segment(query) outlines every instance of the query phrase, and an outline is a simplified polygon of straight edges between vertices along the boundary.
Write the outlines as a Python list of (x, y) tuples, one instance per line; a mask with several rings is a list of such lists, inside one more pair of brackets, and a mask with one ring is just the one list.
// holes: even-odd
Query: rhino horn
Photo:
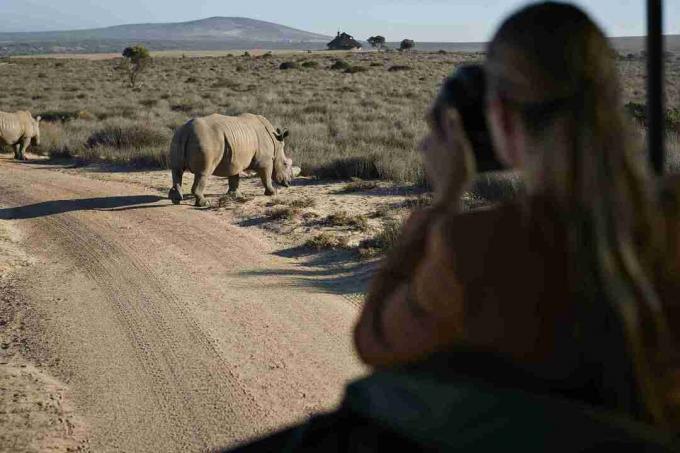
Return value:
[(293, 168), (292, 166), (293, 177), (295, 177), (299, 176), (301, 172), (301, 168), (296, 166), (294, 166)]

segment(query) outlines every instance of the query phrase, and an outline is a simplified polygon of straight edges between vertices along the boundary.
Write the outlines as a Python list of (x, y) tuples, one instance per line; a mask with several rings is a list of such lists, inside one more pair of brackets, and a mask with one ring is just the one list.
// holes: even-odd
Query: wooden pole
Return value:
[(648, 0), (647, 5), (647, 60), (648, 82), (647, 86), (648, 130), (648, 145), (652, 167), (659, 176), (664, 173), (664, 140), (665, 136), (664, 127), (664, 53), (663, 30), (663, 15), (662, 0)]

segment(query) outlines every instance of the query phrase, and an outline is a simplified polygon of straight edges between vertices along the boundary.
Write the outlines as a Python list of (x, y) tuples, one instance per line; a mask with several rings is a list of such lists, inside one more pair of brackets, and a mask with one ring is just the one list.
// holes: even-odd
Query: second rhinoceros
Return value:
[(19, 111), (11, 113), (0, 112), (0, 143), (4, 143), (13, 147), (14, 149), (15, 158), (19, 160), (26, 160), (25, 153), (30, 144), (33, 143), (38, 147), (40, 144), (40, 132), (39, 123), (42, 117), (33, 118), (30, 112), (26, 111)]
[(181, 185), (183, 173), (188, 170), (195, 175), (192, 191), (196, 206), (204, 206), (208, 204), (203, 195), (208, 176), (212, 174), (229, 178), (229, 193), (236, 193), (239, 185), (239, 173), (248, 169), (257, 171), (265, 188), (265, 195), (272, 195), (276, 193), (272, 181), (287, 187), (294, 176), (292, 160), (286, 157), (284, 150), (284, 140), (289, 131), (276, 130), (267, 119), (260, 115), (246, 113), (238, 116), (227, 116), (216, 114), (192, 119), (177, 129), (172, 140), (170, 151), (170, 167), (172, 171), (172, 186), (168, 197), (177, 205), (182, 199)]

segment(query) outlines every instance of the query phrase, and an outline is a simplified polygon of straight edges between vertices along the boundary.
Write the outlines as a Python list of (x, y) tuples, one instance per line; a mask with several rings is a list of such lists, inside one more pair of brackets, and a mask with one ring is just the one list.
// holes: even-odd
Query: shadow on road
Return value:
[(165, 199), (164, 197), (149, 195), (141, 195), (137, 196), (120, 196), (48, 201), (23, 206), (0, 209), (0, 219), (4, 220), (21, 219), (28, 219), (75, 211), (94, 210), (118, 210), (137, 209), (151, 207), (149, 205)]
[[(318, 253), (306, 247), (296, 247), (275, 253), (276, 255), (293, 258), (305, 258), (297, 266), (291, 269), (279, 269), (248, 271), (241, 273), (246, 276), (279, 276), (291, 278), (291, 286), (302, 286), (313, 287), (327, 293), (339, 295), (347, 295), (365, 292), (369, 281), (375, 270), (377, 263), (376, 259), (370, 262), (358, 261), (356, 257), (347, 252), (335, 252), (331, 251)], [(286, 283), (276, 282), (273, 286), (280, 286)]]

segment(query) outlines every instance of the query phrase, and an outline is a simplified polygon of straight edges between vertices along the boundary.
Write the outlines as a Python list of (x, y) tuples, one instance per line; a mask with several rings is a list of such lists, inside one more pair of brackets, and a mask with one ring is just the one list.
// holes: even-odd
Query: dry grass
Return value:
[(348, 237), (340, 234), (329, 232), (323, 232), (318, 234), (306, 242), (305, 245), (317, 250), (334, 249), (345, 249), (349, 247), (349, 241)]
[(350, 214), (345, 211), (340, 211), (331, 214), (326, 217), (325, 222), (327, 225), (343, 227), (347, 227), (364, 231), (368, 229), (369, 226), (367, 217), (363, 215)]
[[(25, 109), (44, 116), (42, 153), (61, 156), (77, 156), (84, 160), (103, 160), (145, 166), (164, 167), (170, 138), (174, 129), (192, 117), (216, 112), (230, 115), (246, 112), (265, 114), (277, 127), (287, 127), (291, 133), (286, 149), (306, 175), (330, 178), (388, 179), (399, 182), (423, 184), (424, 175), (416, 144), (426, 131), (423, 115), (442, 81), (457, 65), (479, 60), (481, 54), (448, 52), (370, 53), (265, 53), (253, 56), (235, 52), (232, 56), (156, 58), (134, 91), (126, 87), (124, 74), (117, 70), (119, 60), (108, 60), (29, 58), (15, 59), (0, 67), (3, 88), (0, 92), (0, 111)], [(643, 103), (645, 95), (645, 64), (640, 58), (623, 58), (618, 60), (626, 103)], [(671, 122), (678, 121), (680, 102), (680, 59), (668, 61), (667, 102)], [(671, 135), (669, 149), (677, 151), (677, 135)], [(283, 63), (299, 69), (279, 70)], [(504, 188), (487, 189), (483, 191), (507, 192)], [(669, 161), (678, 162), (680, 158), (671, 155)]]
[(353, 178), (352, 181), (345, 185), (338, 193), (348, 193), (363, 192), (372, 190), (378, 187), (378, 182), (374, 180), (364, 180), (356, 178)]

